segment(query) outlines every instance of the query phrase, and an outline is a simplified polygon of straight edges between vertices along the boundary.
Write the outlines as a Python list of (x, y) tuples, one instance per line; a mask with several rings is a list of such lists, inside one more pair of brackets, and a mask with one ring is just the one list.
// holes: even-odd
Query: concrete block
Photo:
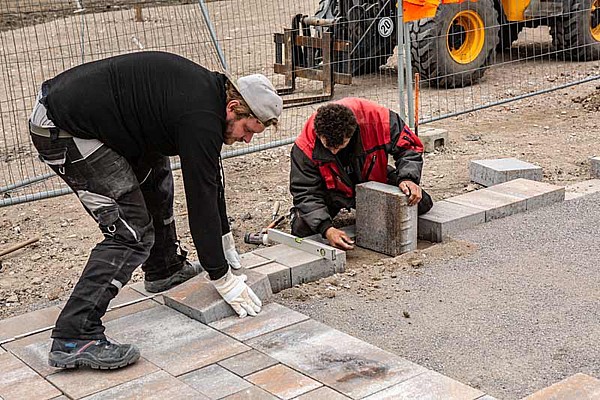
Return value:
[[(109, 310), (102, 319), (105, 322), (127, 315), (132, 314), (161, 304), (153, 299), (155, 298), (143, 300), (147, 296), (134, 289), (130, 286), (125, 286), (119, 293), (109, 304)], [(131, 303), (134, 301), (138, 301), (139, 302)], [(162, 296), (155, 296), (158, 297), (162, 298)]]
[[(336, 260), (332, 261), (296, 248), (281, 244), (254, 251), (258, 255), (274, 261), (290, 268), (291, 272), (291, 286), (298, 284), (314, 281), (344, 271), (346, 263), (346, 255), (344, 251), (336, 249)], [(306, 238), (303, 240), (311, 240)]]
[(580, 400), (596, 400), (600, 398), (600, 380), (582, 373), (578, 373), (522, 399), (525, 400), (544, 400), (548, 399), (557, 400), (571, 400), (575, 399)]
[(278, 361), (272, 358), (267, 355), (255, 350), (251, 350), (219, 362), (220, 365), (238, 375), (243, 377), (274, 365), (278, 363)]
[(468, 229), (485, 222), (485, 211), (480, 209), (465, 205), (453, 203), (448, 201), (435, 202), (431, 210), (427, 213), (418, 217), (418, 238), (436, 243), (442, 242), (445, 238)]
[(364, 399), (367, 400), (380, 400), (389, 399), (402, 400), (425, 399), (464, 400), (473, 400), (478, 399), (485, 394), (478, 390), (445, 376), (433, 371), (427, 371), (427, 372), (375, 394)]
[(82, 368), (75, 370), (59, 370), (59, 372), (49, 375), (46, 379), (68, 396), (75, 399), (79, 399), (92, 394), (103, 391), (144, 376), (159, 371), (158, 367), (141, 357), (135, 364), (112, 372), (108, 374), (103, 375), (102, 379), (98, 379), (98, 371), (87, 368)]
[(144, 376), (115, 387), (95, 394), (85, 398), (85, 400), (103, 400), (126, 399), (137, 398), (147, 400), (179, 399), (184, 400), (209, 400), (209, 398), (203, 395), (196, 390), (164, 371), (159, 371), (148, 375)]
[(418, 134), (424, 146), (424, 151), (430, 153), (428, 152), (433, 152), (438, 149), (447, 146), (448, 140), (448, 134), (447, 130), (438, 128), (424, 128), (420, 128)]
[(257, 336), (277, 330), (308, 319), (309, 317), (285, 307), (276, 303), (270, 303), (265, 305), (260, 313), (255, 317), (248, 319), (241, 319), (235, 316), (211, 323), (209, 326), (230, 336), (239, 341), (246, 341)]
[(488, 190), (513, 196), (526, 199), (526, 210), (532, 210), (556, 203), (564, 201), (565, 195), (565, 188), (563, 187), (521, 178), (492, 186)]
[(211, 399), (220, 399), (227, 396), (248, 388), (252, 386), (252, 384), (243, 379), (224, 368), (216, 364), (208, 366), (181, 376), (178, 378), (180, 380), (204, 395)]
[(7, 399), (50, 399), (61, 395), (62, 393), (25, 364), (13, 355), (8, 352), (0, 355), (0, 398)]
[[(166, 305), (196, 320), (206, 324), (231, 316), (236, 315), (231, 306), (223, 300), (209, 280), (207, 274), (202, 274), (164, 293), (165, 306)], [(270, 285), (269, 278), (264, 274), (251, 270), (244, 270), (243, 272), (248, 278), (247, 283), (259, 298), (264, 302), (271, 296), (272, 292)], [(234, 272), (237, 274), (243, 273), (241, 272)]]
[(248, 252), (240, 255), (241, 263), (243, 268), (251, 269), (259, 266), (269, 262), (270, 260), (255, 254), (255, 252)]
[(377, 182), (367, 182), (356, 186), (356, 245), (388, 255), (393, 257), (416, 249), (417, 243), (417, 206), (407, 206), (407, 196), (402, 193), (398, 187)]
[(469, 166), (470, 180), (487, 187), (519, 178), (529, 179), (530, 180), (541, 181), (543, 177), (542, 168), (533, 164), (519, 160), (515, 158), (505, 158), (501, 159), (477, 160), (472, 160)]
[(0, 320), (0, 342), (26, 333), (53, 326), (61, 310), (58, 306), (54, 306), (42, 309), (2, 320)]
[(133, 343), (138, 346), (144, 358), (172, 375), (177, 376), (220, 361), (249, 350), (249, 347), (217, 331), (166, 306), (159, 305), (150, 309), (115, 320), (106, 323), (107, 335), (119, 343)]
[(273, 293), (277, 293), (285, 289), (292, 287), (291, 270), (289, 267), (283, 265), (276, 262), (269, 262), (268, 264), (260, 266), (253, 269), (253, 271), (267, 275), (270, 282), (271, 288)]
[(426, 369), (409, 361), (313, 320), (311, 319), (257, 337), (246, 342), (250, 346), (266, 354), (301, 373), (353, 399), (363, 398), (423, 373)]
[(284, 365), (279, 364), (247, 376), (245, 379), (257, 386), (273, 394), (282, 399), (291, 399), (322, 386), (320, 382), (314, 380)]
[(446, 201), (467, 206), (485, 211), (485, 218), (486, 222), (491, 220), (505, 217), (514, 214), (526, 211), (526, 199), (502, 193), (495, 192), (487, 189), (483, 189), (446, 199)]
[(591, 177), (594, 178), (600, 178), (600, 157), (591, 157), (590, 160), (590, 169)]

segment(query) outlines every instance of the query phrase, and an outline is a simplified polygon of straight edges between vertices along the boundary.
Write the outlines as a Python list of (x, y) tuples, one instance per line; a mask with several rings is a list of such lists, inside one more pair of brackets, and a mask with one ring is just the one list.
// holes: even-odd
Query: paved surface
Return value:
[[(162, 296), (146, 299), (133, 285), (123, 290), (111, 305), (125, 305), (108, 312), (105, 319), (106, 333), (109, 339), (121, 343), (135, 343), (141, 350), (142, 357), (136, 364), (120, 370), (100, 371), (87, 369), (61, 370), (47, 366), (47, 356), (51, 341), (47, 323), (55, 318), (59, 307), (52, 307), (6, 320), (0, 321), (0, 341), (4, 343), (0, 349), (0, 400), (23, 399), (75, 399), (98, 400), (129, 399), (217, 399), (242, 400), (296, 399), (300, 400), (389, 399), (487, 400), (492, 399), (480, 391), (336, 330), (276, 303), (267, 303), (258, 317), (242, 319), (233, 316), (206, 325), (166, 305)], [(23, 335), (37, 330), (43, 331), (32, 335)]]
[[(576, 373), (583, 373), (600, 378), (600, 206), (600, 194), (593, 194), (537, 210), (486, 223), (455, 237), (476, 243), (480, 249), (473, 254), (448, 261), (428, 263), (415, 274), (401, 274), (395, 283), (403, 286), (407, 293), (400, 298), (380, 299), (376, 302), (357, 302), (355, 298), (340, 292), (335, 299), (308, 300), (289, 304), (294, 309), (426, 367), (478, 388), (499, 399), (519, 399)], [(410, 311), (410, 319), (402, 318), (402, 310)]]

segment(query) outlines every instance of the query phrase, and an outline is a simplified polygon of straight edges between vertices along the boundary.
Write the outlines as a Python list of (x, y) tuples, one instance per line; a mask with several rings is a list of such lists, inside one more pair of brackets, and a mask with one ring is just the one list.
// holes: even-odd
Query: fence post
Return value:
[(404, 86), (405, 82), (404, 75), (404, 35), (402, 27), (403, 27), (403, 5), (401, 0), (398, 3), (397, 21), (396, 25), (397, 43), (397, 57), (398, 91), (398, 95), (399, 115), (402, 120), (406, 122), (406, 113), (404, 97)]
[(227, 63), (223, 52), (218, 41), (214, 27), (211, 20), (204, 0), (199, 0), (199, 4), (203, 17), (208, 28), (210, 33), (211, 39), (217, 51), (219, 59), (224, 70), (227, 73), (228, 69)]
[(411, 50), (411, 46), (410, 35), (408, 25), (403, 23), (402, 28), (403, 26), (404, 41), (406, 58), (405, 62), (406, 80), (407, 102), (408, 106), (408, 124), (413, 131), (415, 127), (415, 117), (413, 87), (412, 65)]

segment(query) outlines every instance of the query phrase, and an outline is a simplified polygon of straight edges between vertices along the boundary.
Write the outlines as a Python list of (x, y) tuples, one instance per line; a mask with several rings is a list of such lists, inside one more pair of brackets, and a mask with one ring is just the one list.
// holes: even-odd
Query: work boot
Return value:
[(112, 369), (121, 368), (136, 362), (140, 356), (140, 352), (136, 346), (129, 344), (114, 344), (105, 339), (97, 340), (59, 339), (54, 339), (48, 361), (50, 366), (60, 368), (75, 368), (83, 366), (88, 366), (93, 369)]
[(154, 281), (145, 280), (144, 282), (145, 290), (151, 293), (158, 293), (172, 288), (192, 278), (202, 272), (203, 268), (199, 262), (192, 262), (185, 260), (181, 269), (170, 276), (166, 278)]

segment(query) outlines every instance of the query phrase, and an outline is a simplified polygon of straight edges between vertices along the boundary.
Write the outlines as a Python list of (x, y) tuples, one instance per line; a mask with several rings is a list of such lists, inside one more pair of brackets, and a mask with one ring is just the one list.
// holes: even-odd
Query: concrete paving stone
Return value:
[(195, 389), (210, 399), (219, 399), (238, 392), (243, 389), (250, 388), (252, 384), (217, 364), (213, 364), (208, 366), (181, 376), (178, 379)]
[(345, 252), (336, 250), (336, 261), (331, 261), (305, 251), (289, 246), (281, 244), (254, 251), (256, 254), (291, 268), (291, 286), (304, 283), (310, 282), (345, 271), (346, 257)]
[[(231, 316), (236, 315), (231, 306), (223, 300), (205, 274), (203, 276), (194, 278), (172, 289), (164, 294), (165, 304), (166, 305), (194, 319), (206, 324)], [(269, 278), (262, 274), (253, 270), (245, 270), (234, 273), (238, 275), (243, 273), (248, 277), (247, 283), (264, 304), (272, 294)]]
[(46, 381), (33, 370), (13, 355), (8, 352), (0, 355), (0, 398), (7, 400), (16, 400), (29, 399), (44, 400), (53, 398), (61, 395), (62, 393)]
[(570, 200), (584, 196), (590, 194), (595, 193), (600, 191), (600, 179), (591, 179), (566, 186), (565, 200)]
[(469, 172), (471, 181), (475, 182), (484, 186), (488, 187), (514, 179), (523, 178), (537, 181), (541, 181), (543, 177), (543, 173), (542, 168), (533, 164), (513, 158), (503, 158), (501, 159), (472, 160), (469, 165)]
[(203, 367), (248, 350), (247, 346), (221, 333), (166, 306), (159, 306), (111, 321), (106, 324), (106, 334), (120, 343), (132, 343), (137, 345), (140, 349), (142, 356), (171, 374), (175, 376)]
[[(116, 298), (113, 299), (109, 305), (109, 309), (116, 307), (115, 309), (108, 311), (102, 319), (104, 323), (114, 319), (120, 318), (120, 317), (142, 311), (158, 305), (159, 303), (151, 299), (143, 300), (146, 296), (126, 285), (119, 293)], [(123, 306), (125, 304), (136, 300), (140, 300), (139, 302)]]
[(254, 267), (252, 266), (258, 266), (263, 265), (269, 261), (271, 261), (269, 259), (262, 257), (258, 255), (253, 251), (254, 252), (249, 252), (241, 254), (240, 257), (242, 267), (245, 268), (250, 269)]
[(252, 269), (252, 270), (263, 274), (268, 276), (273, 293), (277, 293), (285, 289), (292, 287), (291, 280), (291, 271), (289, 267), (283, 265), (276, 262), (269, 262), (269, 263)]
[(58, 397), (56, 397), (50, 400), (71, 400), (66, 396), (62, 395)]
[(434, 203), (432, 209), (427, 213), (418, 217), (418, 238), (437, 243), (441, 242), (446, 238), (452, 235), (463, 231), (485, 222), (485, 211), (474, 207), (463, 205), (442, 200)]
[(243, 377), (274, 365), (279, 362), (265, 354), (253, 349), (219, 362), (220, 365), (238, 375)]
[(365, 397), (427, 371), (422, 367), (344, 333), (312, 320), (308, 320), (250, 340), (247, 344), (300, 372), (353, 399)]
[(52, 332), (49, 330), (44, 332), (30, 336), (5, 344), (5, 348), (25, 363), (43, 377), (53, 374), (61, 370), (48, 365), (48, 356), (51, 346), (52, 340), (50, 336)]
[(284, 365), (279, 364), (250, 375), (245, 379), (280, 398), (285, 400), (293, 398), (322, 386), (320, 382), (314, 380)]
[(86, 368), (62, 370), (58, 370), (59, 372), (49, 375), (46, 379), (65, 394), (74, 399), (79, 399), (111, 388), (136, 379), (153, 373), (159, 370), (157, 366), (141, 357), (137, 362), (125, 368), (115, 370), (101, 371), (101, 378), (97, 370)]
[(254, 386), (253, 387), (246, 389), (226, 397), (222, 400), (278, 400), (278, 398), (258, 387)]
[(50, 307), (30, 312), (14, 317), (2, 320), (0, 320), (0, 342), (17, 336), (44, 328), (53, 326), (61, 310), (57, 305)]
[(154, 301), (160, 304), (164, 304), (164, 299), (162, 294), (156, 295), (145, 290), (144, 281), (142, 281), (126, 286), (131, 288), (142, 295), (148, 297), (155, 295), (152, 299), (152, 301)]
[(564, 201), (565, 195), (565, 188), (563, 187), (521, 178), (520, 178), (493, 186), (485, 190), (488, 190), (526, 199), (526, 209), (531, 210), (550, 205), (555, 203)]
[(366, 182), (356, 186), (356, 245), (394, 257), (417, 249), (417, 206), (409, 206), (407, 202), (408, 198), (397, 186), (374, 182)]
[(364, 400), (427, 400), (431, 399), (450, 400), (475, 400), (486, 394), (478, 390), (457, 381), (433, 371), (428, 371), (368, 397)]
[(600, 399), (600, 380), (585, 374), (578, 373), (522, 399), (525, 400), (595, 400)]
[(234, 338), (239, 341), (246, 341), (253, 338), (294, 324), (309, 319), (309, 317), (276, 303), (270, 303), (265, 305), (259, 314), (254, 317), (241, 319), (235, 316), (211, 323), (209, 326), (226, 334)]
[(339, 393), (328, 387), (322, 387), (302, 395), (296, 398), (295, 400), (344, 400), (349, 398)]
[(590, 173), (592, 178), (600, 178), (600, 157), (590, 157)]
[(489, 395), (485, 395), (476, 399), (477, 400), (499, 400)]
[(445, 201), (481, 209), (485, 211), (486, 222), (491, 220), (505, 217), (514, 214), (526, 211), (526, 199), (492, 191), (487, 189), (481, 189), (461, 195), (445, 199)]
[(423, 144), (424, 148), (424, 152), (429, 153), (441, 148), (446, 147), (448, 142), (448, 134), (447, 130), (438, 128), (425, 128), (425, 127), (419, 130), (419, 137)]
[(144, 376), (117, 386), (84, 398), (86, 400), (163, 400), (167, 399), (188, 400), (209, 400), (208, 398), (189, 386), (164, 371), (159, 371), (152, 374)]

